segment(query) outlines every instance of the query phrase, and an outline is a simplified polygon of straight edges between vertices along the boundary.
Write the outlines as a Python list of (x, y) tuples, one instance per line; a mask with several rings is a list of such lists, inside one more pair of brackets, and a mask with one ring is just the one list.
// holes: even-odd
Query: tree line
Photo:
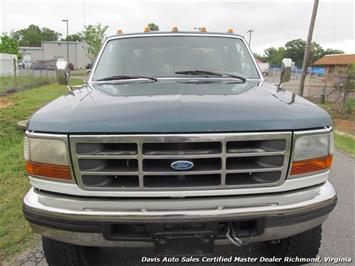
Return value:
[[(103, 40), (106, 36), (107, 27), (99, 23), (95, 25), (86, 25), (82, 31), (64, 37), (59, 33), (46, 27), (41, 28), (36, 25), (30, 25), (26, 28), (10, 32), (9, 34), (5, 33), (0, 37), (0, 53), (4, 53), (17, 54), (20, 59), (19, 46), (40, 47), (43, 41), (83, 41), (87, 43), (87, 53), (90, 59), (94, 60), (101, 46)], [(267, 62), (272, 66), (280, 66), (282, 59), (286, 57), (292, 59), (297, 67), (302, 67), (303, 58), (306, 45), (306, 41), (299, 38), (286, 42), (285, 47), (272, 47), (265, 49), (263, 55), (255, 54), (255, 55), (260, 61)], [(345, 52), (337, 49), (323, 49), (320, 44), (313, 42), (311, 46), (311, 64), (325, 55), (330, 54), (341, 54)], [(154, 23), (150, 23), (147, 25), (151, 31), (159, 31), (159, 26)]]
[[(276, 48), (275, 47), (271, 47), (264, 50), (264, 55), (260, 55), (256, 54), (255, 56), (261, 61), (266, 62), (273, 66), (280, 66), (283, 58), (290, 58), (294, 61), (296, 66), (300, 68), (302, 65), (305, 50), (306, 46), (306, 41), (299, 39), (295, 39), (290, 41), (286, 42), (285, 46)], [(310, 65), (312, 65), (315, 61), (324, 56), (330, 54), (341, 54), (345, 53), (341, 50), (328, 48), (326, 49), (322, 48), (320, 44), (313, 42), (311, 45), (311, 56)]]
[(62, 34), (59, 33), (51, 29), (45, 27), (41, 28), (36, 25), (30, 25), (26, 28), (11, 32), (2, 34), (0, 38), (0, 53), (3, 53), (16, 54), (20, 60), (22, 56), (18, 48), (23, 46), (32, 47), (40, 47), (42, 42), (47, 41), (85, 41), (87, 44), (87, 54), (90, 59), (94, 60), (101, 46), (102, 41), (106, 36), (106, 32), (109, 26), (104, 26), (99, 23), (95, 25), (89, 25), (85, 26), (83, 31), (62, 38)]
[[(39, 26), (31, 24), (26, 28), (15, 31), (9, 33), (5, 33), (0, 36), (0, 53), (16, 54), (20, 60), (22, 56), (19, 51), (19, 47), (25, 46), (30, 47), (40, 47), (43, 41), (75, 41), (79, 42), (84, 41), (87, 45), (87, 54), (90, 59), (94, 60), (100, 49), (102, 42), (106, 37), (106, 32), (109, 26), (104, 26), (99, 23), (95, 25), (85, 25), (83, 31), (69, 35), (63, 38), (62, 34), (46, 27), (40, 28)], [(158, 25), (154, 23), (149, 23), (148, 26), (151, 31), (159, 31)]]

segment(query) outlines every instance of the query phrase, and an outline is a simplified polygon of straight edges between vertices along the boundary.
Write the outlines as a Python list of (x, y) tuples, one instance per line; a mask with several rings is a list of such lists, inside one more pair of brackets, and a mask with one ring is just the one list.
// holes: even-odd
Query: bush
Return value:
[(345, 112), (349, 114), (352, 114), (354, 112), (355, 108), (355, 98), (351, 97), (348, 97), (345, 102), (344, 107)]
[(4, 76), (0, 77), (0, 96), (11, 93), (24, 90), (26, 89), (30, 89), (50, 84), (56, 82), (56, 77), (54, 76), (41, 76), (29, 75), (26, 75), (22, 76), (17, 76), (16, 81), (15, 80), (13, 76)]

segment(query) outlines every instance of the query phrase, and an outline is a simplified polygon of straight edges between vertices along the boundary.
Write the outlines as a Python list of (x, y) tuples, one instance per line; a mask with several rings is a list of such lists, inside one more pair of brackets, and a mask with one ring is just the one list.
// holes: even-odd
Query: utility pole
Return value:
[(311, 46), (312, 39), (315, 22), (319, 1), (320, 0), (314, 0), (314, 2), (311, 20), (309, 29), (308, 34), (306, 46), (304, 56), (302, 68), (302, 73), (300, 83), (300, 92), (299, 90), (300, 96), (303, 96), (304, 92), (305, 79), (307, 74), (307, 70), (309, 62)]
[(68, 71), (68, 85), (70, 81), (70, 66), (69, 49), (69, 42), (68, 38), (69, 28), (69, 23), (68, 19), (64, 19), (61, 21), (66, 23), (66, 46), (67, 50), (66, 48), (67, 55)]
[(61, 21), (66, 23), (66, 38), (67, 54), (67, 60), (68, 64), (70, 63), (69, 56), (69, 44), (68, 35), (69, 29), (68, 24), (69, 24), (67, 19), (64, 19)]
[(249, 42), (248, 43), (250, 47), (251, 44), (251, 38), (252, 32), (253, 32), (255, 31), (251, 29), (246, 32), (249, 33)]

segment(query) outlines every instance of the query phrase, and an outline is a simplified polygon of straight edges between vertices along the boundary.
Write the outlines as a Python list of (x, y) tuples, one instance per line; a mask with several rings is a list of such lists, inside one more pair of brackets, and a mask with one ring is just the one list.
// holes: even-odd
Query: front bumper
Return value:
[[(131, 199), (81, 197), (68, 196), (40, 191), (32, 188), (24, 198), (24, 213), (34, 232), (38, 233), (46, 237), (69, 243), (86, 246), (151, 246), (155, 244), (150, 238), (115, 239), (108, 238), (105, 232), (108, 224), (151, 224), (160, 225), (169, 224), (196, 223), (227, 222), (257, 220), (261, 228), (251, 241), (266, 241), (285, 238), (308, 230), (322, 224), (335, 206), (337, 198), (334, 187), (328, 181), (323, 184), (293, 191), (269, 194), (215, 197), (189, 198)], [(222, 239), (216, 239), (216, 244), (226, 241)]]

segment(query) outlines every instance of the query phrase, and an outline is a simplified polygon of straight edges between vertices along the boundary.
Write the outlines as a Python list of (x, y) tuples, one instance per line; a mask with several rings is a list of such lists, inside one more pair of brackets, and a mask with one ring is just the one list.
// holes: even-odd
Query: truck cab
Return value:
[[(31, 187), (24, 199), (23, 211), (34, 232), (42, 235), (44, 252), (49, 265), (83, 265), (81, 252), (90, 247), (123, 247), (131, 246), (154, 247), (157, 255), (194, 255), (211, 254), (215, 245), (230, 244), (240, 246), (255, 242), (264, 242), (271, 256), (316, 257), (321, 241), (321, 226), (336, 204), (336, 193), (328, 178), (332, 161), (333, 145), (332, 122), (328, 113), (305, 99), (287, 91), (286, 86), (266, 84), (250, 49), (243, 37), (233, 33), (175, 32), (148, 32), (132, 34), (119, 34), (106, 39), (89, 76), (87, 84), (62, 96), (35, 112), (29, 120), (25, 136), (25, 160)], [(285, 65), (282, 81), (286, 81), (289, 69)]]

